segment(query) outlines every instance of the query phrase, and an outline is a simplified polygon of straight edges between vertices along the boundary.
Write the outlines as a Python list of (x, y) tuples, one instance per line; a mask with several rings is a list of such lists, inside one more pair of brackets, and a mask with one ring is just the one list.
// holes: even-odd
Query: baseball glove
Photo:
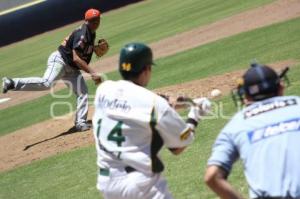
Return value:
[(109, 47), (108, 42), (104, 39), (99, 39), (98, 44), (94, 46), (94, 51), (97, 56), (98, 57), (100, 58), (101, 57), (107, 53), (109, 49)]

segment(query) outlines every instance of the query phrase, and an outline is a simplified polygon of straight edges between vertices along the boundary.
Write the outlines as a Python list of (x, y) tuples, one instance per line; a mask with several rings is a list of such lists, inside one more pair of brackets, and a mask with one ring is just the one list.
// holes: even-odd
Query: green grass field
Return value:
[[(94, 146), (80, 149), (56, 156), (21, 167), (11, 171), (0, 174), (0, 198), (21, 198), (25, 199), (64, 198), (80, 199), (85, 198), (101, 198), (95, 187), (97, 171)], [(210, 199), (216, 198), (213, 193), (208, 190), (203, 182), (203, 175), (213, 142), (220, 130), (228, 120), (226, 119), (203, 120), (198, 128), (195, 142), (180, 156), (172, 156), (167, 150), (163, 150), (162, 155), (166, 168), (165, 175), (169, 183), (169, 187), (176, 199), (197, 199), (201, 198)], [(242, 172), (242, 165), (238, 163), (229, 179), (234, 185), (239, 190), (247, 197), (247, 187)], [(300, 65), (292, 69), (289, 75), (292, 85), (287, 88), (287, 94), (300, 95)], [(235, 108), (229, 96), (227, 96), (217, 102), (224, 104), (225, 109), (224, 113), (229, 116), (235, 112)]]
[[(156, 60), (157, 65), (153, 71), (153, 77), (149, 88), (154, 89), (163, 86), (171, 85), (240, 69), (246, 68), (250, 61), (255, 58), (262, 63), (270, 63), (290, 59), (300, 60), (300, 18), (251, 31), (218, 41), (168, 57)], [(150, 0), (139, 4), (133, 5), (107, 14), (103, 19), (103, 36), (108, 36), (113, 45), (110, 54), (116, 53), (118, 48), (129, 39), (149, 42), (157, 40), (224, 17), (271, 1), (267, 0), (242, 1), (232, 0), (226, 2), (219, 0), (204, 0), (200, 1), (190, 0), (183, 1), (175, 0)], [(102, 198), (95, 187), (97, 170), (96, 163), (96, 155), (94, 145), (58, 155), (23, 166), (7, 172), (0, 172), (0, 198), (19, 199), (43, 199), (62, 198), (67, 199)], [(195, 142), (180, 156), (173, 156), (167, 150), (163, 150), (161, 155), (166, 167), (164, 174), (168, 181), (169, 187), (175, 198), (180, 199), (213, 199), (217, 197), (203, 184), (203, 175), (213, 142), (222, 127), (227, 123), (228, 119), (217, 118), (203, 121), (198, 128)], [(0, 76), (7, 75), (38, 75), (43, 72), (44, 64), (49, 53), (56, 48), (57, 42), (78, 24), (74, 24), (47, 34), (44, 34), (8, 47), (0, 49)], [(9, 108), (0, 111), (0, 136), (42, 121), (50, 118), (49, 111), (51, 102), (59, 101), (48, 95), (38, 99)], [(240, 192), (246, 197), (248, 188), (242, 173), (242, 164), (238, 162), (229, 179)], [(300, 95), (300, 63), (289, 71), (291, 85), (287, 90), (286, 95)], [(231, 116), (236, 110), (229, 95), (215, 102), (223, 105), (225, 115)], [(119, 75), (115, 72), (109, 74), (110, 79), (118, 79)], [(65, 114), (67, 109), (62, 108), (55, 111), (60, 115)], [(94, 93), (95, 88), (89, 80), (90, 93)], [(66, 101), (74, 103), (75, 99), (71, 98)], [(161, 15), (163, 19), (161, 23), (159, 20)], [(63, 89), (60, 94), (67, 93)], [(28, 46), (34, 50), (28, 50)]]
[[(247, 67), (250, 61), (255, 58), (264, 63), (269, 63), (289, 59), (300, 59), (300, 45), (299, 34), (297, 34), (300, 30), (300, 18), (248, 32), (212, 43), (172, 56), (156, 60), (157, 66), (154, 67), (152, 80), (148, 88), (153, 88), (185, 82), (191, 80), (202, 78)], [(50, 95), (3, 110), (0, 110), (0, 115), (6, 116), (5, 122), (0, 123), (0, 135), (6, 134), (33, 124), (50, 118), (50, 108), (51, 102), (59, 101), (58, 99), (54, 99)], [(95, 91), (95, 87), (92, 82), (89, 82), (89, 89), (92, 95)], [(118, 79), (119, 75), (116, 72), (108, 74), (111, 79)], [(69, 110), (65, 109), (57, 110), (57, 114), (64, 114)], [(73, 103), (75, 102), (74, 98), (70, 98), (66, 101)], [(65, 93), (68, 91), (64, 90), (58, 93)], [(17, 120), (18, 125), (15, 124)]]
[[(120, 47), (129, 41), (137, 41), (152, 42), (171, 35), (188, 30), (195, 27), (238, 13), (244, 10), (262, 5), (273, 1), (271, 0), (256, 0), (248, 1), (228, 0), (225, 2), (221, 0), (203, 0), (199, 1), (191, 0), (187, 0), (183, 1), (179, 0), (148, 0), (148, 1), (127, 7), (104, 15), (102, 20), (102, 24), (98, 32), (98, 37), (102, 37), (107, 38), (110, 44), (111, 48), (109, 55), (114, 54), (119, 51)], [(55, 51), (63, 39), (76, 27), (81, 23), (76, 23), (56, 30), (49, 33), (43, 34), (7, 47), (0, 49), (0, 79), (4, 76), (18, 77), (19, 76), (41, 76), (45, 69), (48, 57), (52, 51)]]

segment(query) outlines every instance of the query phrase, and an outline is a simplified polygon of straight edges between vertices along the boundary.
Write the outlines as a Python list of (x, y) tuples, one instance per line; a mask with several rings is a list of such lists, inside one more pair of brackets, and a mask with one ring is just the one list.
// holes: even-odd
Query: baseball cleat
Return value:
[(5, 77), (1, 80), (3, 81), (2, 84), (2, 93), (7, 93), (8, 90), (10, 90), (14, 89), (14, 83), (12, 79), (10, 78)]
[(77, 125), (75, 126), (76, 130), (76, 131), (81, 132), (87, 131), (91, 129), (92, 127), (92, 125), (88, 123), (84, 123), (84, 124)]

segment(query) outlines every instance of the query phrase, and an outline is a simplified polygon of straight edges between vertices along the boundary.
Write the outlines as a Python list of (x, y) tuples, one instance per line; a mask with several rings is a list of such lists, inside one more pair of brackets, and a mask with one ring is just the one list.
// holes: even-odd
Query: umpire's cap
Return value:
[(127, 44), (122, 48), (120, 52), (119, 65), (119, 70), (122, 76), (128, 74), (139, 74), (146, 66), (150, 66), (154, 64), (153, 61), (153, 54), (151, 48), (146, 45), (142, 43), (130, 43), (128, 44)]
[(254, 101), (262, 100), (263, 99), (277, 95), (280, 84), (280, 76), (271, 68), (265, 65), (261, 65), (256, 63), (252, 64), (251, 63), (251, 67), (243, 76), (243, 84), (242, 86), (246, 95), (250, 96)]

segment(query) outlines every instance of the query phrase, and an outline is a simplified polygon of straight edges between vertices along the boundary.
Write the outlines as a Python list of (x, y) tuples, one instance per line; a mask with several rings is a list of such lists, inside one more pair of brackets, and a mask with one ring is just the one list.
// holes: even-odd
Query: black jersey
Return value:
[(78, 69), (80, 68), (73, 61), (73, 55), (72, 50), (76, 50), (78, 56), (88, 64), (90, 63), (92, 57), (95, 38), (95, 33), (92, 33), (86, 24), (83, 24), (82, 26), (75, 30), (66, 38), (65, 39), (59, 47), (58, 49), (64, 60), (67, 64)]

